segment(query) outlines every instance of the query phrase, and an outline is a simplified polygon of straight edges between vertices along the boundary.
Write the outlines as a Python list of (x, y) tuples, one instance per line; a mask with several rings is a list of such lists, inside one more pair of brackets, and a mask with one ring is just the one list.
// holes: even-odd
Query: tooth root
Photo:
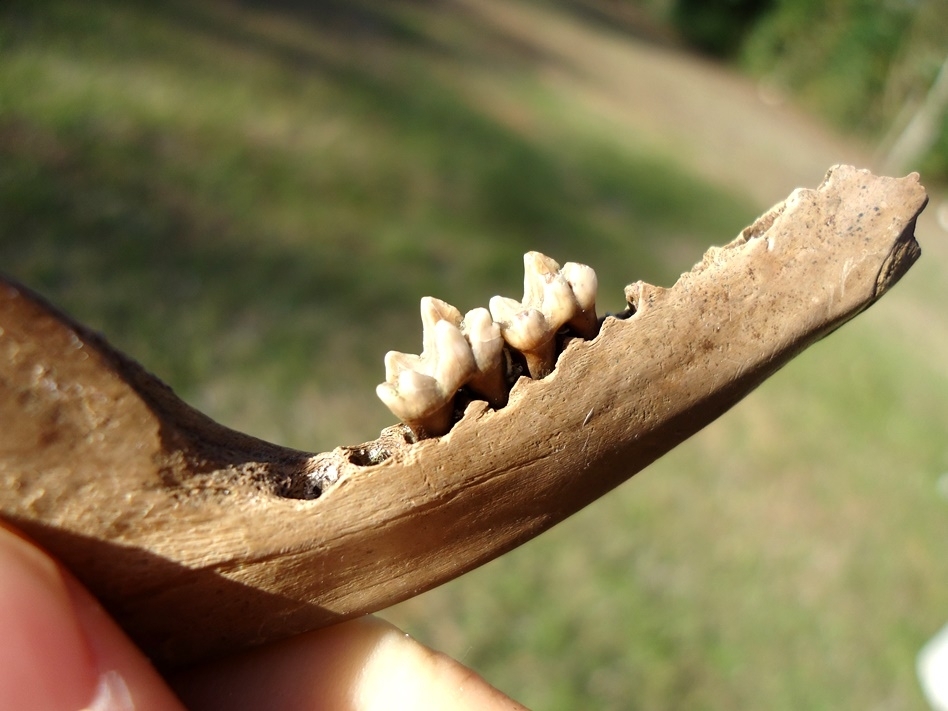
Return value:
[(590, 339), (595, 338), (599, 330), (599, 320), (594, 310), (589, 311), (578, 311), (568, 323), (568, 325), (577, 335), (583, 339)]
[(543, 378), (550, 374), (554, 368), (556, 359), (555, 344), (555, 338), (551, 336), (548, 340), (543, 343), (538, 345), (532, 351), (523, 351), (529, 373), (532, 378), (538, 380)]
[(495, 367), (486, 371), (480, 371), (468, 382), (468, 388), (477, 395), (485, 399), (491, 407), (496, 409), (504, 406), (508, 398), (508, 390), (502, 361)]

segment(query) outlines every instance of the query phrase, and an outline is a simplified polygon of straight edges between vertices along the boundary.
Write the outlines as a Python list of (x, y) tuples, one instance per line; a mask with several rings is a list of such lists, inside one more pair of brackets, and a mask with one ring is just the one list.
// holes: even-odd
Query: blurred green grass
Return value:
[[(14, 2), (0, 6), (0, 268), (39, 290), (148, 366), (194, 405), (231, 426), (292, 446), (318, 450), (371, 438), (393, 419), (373, 396), (385, 350), (419, 350), (418, 298), (435, 294), (466, 311), (497, 293), (519, 297), (522, 253), (530, 248), (597, 268), (605, 310), (622, 308), (621, 287), (632, 278), (668, 285), (712, 244), (730, 240), (764, 206), (693, 176), (686, 156), (664, 154), (600, 121), (580, 98), (558, 92), (542, 75), (555, 62), (477, 18), (467, 7), (425, 3), (270, 3)], [(611, 495), (520, 550), (385, 614), (424, 640), (456, 655), (533, 708), (922, 708), (913, 674), (913, 654), (946, 614), (948, 512), (934, 494), (937, 475), (947, 469), (948, 382), (936, 340), (922, 353), (905, 341), (917, 333), (902, 315), (917, 306), (909, 293), (880, 303), (882, 321), (864, 317), (806, 353), (718, 423)], [(942, 294), (940, 272), (920, 266), (919, 288)]]
[[(620, 150), (593, 130), (580, 132), (543, 107), (542, 91), (530, 76), (527, 62), (500, 67), (498, 80), (534, 96), (521, 109), (542, 130), (506, 125), (451, 84), (477, 48), (448, 47), (411, 29), (426, 20), (435, 25), (443, 18), (411, 8), (206, 5), (8, 3), (3, 10), (0, 129), (0, 225), (2, 266), (102, 330), (190, 399), (224, 420), (246, 427), (266, 423), (262, 434), (312, 448), (329, 447), (348, 437), (371, 438), (387, 418), (367, 383), (379, 378), (381, 357), (386, 349), (418, 350), (417, 298), (432, 293), (468, 310), (496, 293), (519, 294), (521, 253), (536, 248), (560, 259), (594, 263), (617, 310), (629, 271), (667, 283), (685, 266), (664, 261), (661, 252), (735, 233), (754, 211), (746, 202), (692, 179), (660, 156)], [(302, 417), (325, 397), (334, 405), (350, 400), (347, 417), (328, 416)], [(254, 402), (270, 411), (262, 417), (244, 411)]]

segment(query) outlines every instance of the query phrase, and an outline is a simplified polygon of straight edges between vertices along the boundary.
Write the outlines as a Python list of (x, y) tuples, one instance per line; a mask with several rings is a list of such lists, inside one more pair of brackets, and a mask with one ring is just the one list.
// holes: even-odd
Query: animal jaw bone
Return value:
[[(448, 436), (409, 444), (401, 427), (389, 428), (374, 442), (318, 454), (294, 451), (227, 429), (186, 405), (145, 370), (21, 285), (0, 279), (0, 516), (46, 547), (89, 588), (152, 659), (166, 667), (202, 660), (381, 609), (448, 581), (526, 542), (610, 491), (725, 412), (787, 362), (883, 297), (920, 256), (913, 227), (928, 198), (916, 175), (894, 180), (844, 166), (832, 168), (819, 188), (796, 192), (665, 290), (639, 282), (625, 289), (632, 313), (625, 319), (605, 318), (596, 339), (574, 343), (559, 356), (556, 378), (520, 380), (501, 410), (473, 402)], [(311, 501), (291, 497), (312, 478), (333, 483), (317, 486)]]
[(476, 308), (462, 317), (455, 307), (432, 297), (422, 298), (423, 352), (418, 356), (391, 351), (385, 355), (386, 382), (377, 386), (377, 394), (386, 406), (409, 427), (418, 439), (446, 434), (452, 425), (455, 393), (464, 385), (473, 394), (484, 398), (494, 408), (502, 407), (507, 400), (508, 390), (504, 342), (523, 356), (531, 377), (539, 379), (549, 374), (555, 364), (558, 332), (565, 327), (582, 338), (592, 338), (599, 329), (595, 306), (598, 283), (594, 270), (586, 265), (569, 262), (561, 270), (558, 262), (538, 252), (532, 251), (524, 255), (524, 297), (522, 302), (498, 296), (491, 298), (490, 309)]

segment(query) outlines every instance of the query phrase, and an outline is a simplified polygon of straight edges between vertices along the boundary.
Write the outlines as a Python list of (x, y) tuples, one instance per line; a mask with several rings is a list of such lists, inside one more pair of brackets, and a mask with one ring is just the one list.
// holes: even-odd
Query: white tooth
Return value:
[(461, 320), (461, 315), (458, 309), (439, 299), (432, 297), (423, 297), (420, 304), (420, 308), (423, 331), (423, 347), (422, 354), (434, 348), (434, 326), (441, 321), (447, 321), (459, 327)]
[(579, 307), (585, 311), (591, 311), (595, 309), (598, 286), (598, 281), (595, 271), (589, 266), (577, 263), (567, 262), (562, 269), (561, 273), (572, 289)]
[(377, 394), (395, 415), (407, 423), (415, 421), (422, 417), (430, 410), (440, 394), (436, 381), (432, 378), (412, 370), (405, 370), (394, 381), (382, 383), (376, 387)]
[(498, 323), (503, 331), (503, 324), (508, 323), (515, 318), (518, 313), (525, 309), (522, 303), (511, 298), (499, 296), (493, 296), (489, 302), (489, 311), (494, 321)]
[(462, 323), (462, 331), (470, 344), (477, 366), (477, 372), (467, 384), (473, 392), (486, 398), (489, 404), (497, 409), (507, 402), (503, 349), (503, 341), (499, 325), (493, 321), (488, 310), (484, 308), (476, 308), (466, 314)]
[(458, 327), (446, 321), (441, 321), (436, 324), (435, 332), (436, 344), (436, 361), (433, 365), (433, 370), (432, 374), (438, 382), (444, 393), (450, 397), (477, 372), (477, 367), (471, 346), (464, 337)]
[(421, 300), (420, 308), (423, 327), (423, 350), (420, 356), (391, 351), (385, 355), (386, 382), (377, 387), (377, 394), (391, 411), (411, 428), (419, 438), (444, 434), (450, 427), (454, 396), (460, 387), (477, 373), (477, 366), (471, 347), (460, 330), (461, 314), (456, 308), (438, 299), (426, 297)]
[(460, 325), (462, 318), (460, 311), (455, 307), (442, 300), (432, 297), (423, 297), (421, 301), (422, 321), (433, 324), (438, 321), (444, 320), (449, 322), (456, 326)]
[(418, 355), (407, 354), (395, 351), (390, 351), (385, 354), (384, 360), (386, 375), (386, 380), (394, 380), (404, 370), (411, 369), (415, 369), (420, 366), (421, 360)]
[[(549, 339), (550, 335), (546, 320), (542, 313), (535, 309), (522, 309), (501, 311), (503, 318), (499, 318), (494, 309), (494, 300), (491, 304), (491, 311), (497, 321), (505, 341), (519, 351), (531, 351)], [(505, 305), (503, 309), (508, 309), (510, 305)]]
[(394, 383), (385, 382), (377, 386), (376, 393), (395, 415), (409, 426), (419, 439), (442, 434), (449, 430), (453, 398), (445, 398), (439, 383), (433, 378), (413, 370), (406, 370), (401, 373)]
[(462, 330), (471, 346), (479, 371), (487, 371), (500, 361), (503, 347), (503, 341), (499, 325), (492, 319), (489, 311), (484, 308), (476, 308), (466, 314), (462, 323)]
[(532, 251), (524, 254), (524, 305), (537, 307), (542, 302), (545, 285), (559, 272), (559, 264), (540, 252)]
[(557, 274), (551, 278), (545, 286), (543, 293), (543, 301), (538, 307), (544, 315), (551, 331), (555, 333), (574, 316), (577, 310), (576, 302), (569, 284), (561, 275)]
[(598, 280), (595, 272), (592, 268), (582, 264), (570, 262), (564, 265), (561, 273), (571, 287), (579, 310), (569, 322), (570, 327), (580, 336), (584, 338), (592, 338), (598, 333), (598, 319), (595, 306), (598, 287)]
[(535, 308), (525, 309), (522, 303), (505, 297), (495, 296), (490, 301), (490, 312), (500, 327), (504, 340), (523, 355), (527, 362), (527, 366), (531, 376), (536, 379), (544, 377), (552, 367), (555, 356), (555, 331), (551, 331), (543, 314)]
[(415, 370), (405, 370), (400, 373), (396, 382), (397, 389), (403, 400), (416, 416), (422, 416), (434, 407), (438, 406), (443, 398), (443, 392), (441, 385), (435, 377)]
[(391, 351), (385, 355), (386, 382), (377, 387), (378, 397), (420, 437), (446, 433), (450, 426), (454, 394), (465, 384), (496, 407), (503, 405), (507, 396), (503, 343), (507, 343), (523, 355), (531, 376), (536, 379), (544, 377), (553, 369), (556, 356), (556, 334), (565, 324), (582, 337), (593, 337), (598, 329), (595, 305), (597, 282), (595, 272), (585, 265), (569, 262), (561, 269), (557, 262), (537, 251), (524, 254), (524, 297), (522, 302), (499, 296), (491, 298), (488, 309), (474, 309), (463, 318), (456, 308), (439, 299), (424, 297), (420, 304), (423, 333), (423, 348), (420, 356)]

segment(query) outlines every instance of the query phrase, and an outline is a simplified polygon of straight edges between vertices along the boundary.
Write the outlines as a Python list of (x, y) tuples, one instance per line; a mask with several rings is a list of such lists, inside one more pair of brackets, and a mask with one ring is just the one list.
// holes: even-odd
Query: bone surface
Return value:
[[(186, 664), (375, 611), (441, 584), (523, 543), (603, 495), (719, 416), (789, 360), (882, 297), (920, 255), (913, 225), (927, 198), (915, 175), (893, 180), (844, 166), (832, 169), (818, 189), (796, 191), (725, 246), (709, 250), (703, 261), (667, 290), (636, 281), (625, 289), (630, 308), (624, 318), (606, 318), (592, 341), (574, 340), (561, 354), (551, 378), (518, 381), (500, 410), (475, 401), (446, 436), (410, 444), (399, 426), (386, 431), (377, 441), (318, 454), (290, 450), (226, 429), (183, 403), (165, 386), (94, 333), (71, 320), (20, 284), (0, 281), (0, 514), (60, 559), (91, 589), (133, 638), (163, 667)], [(402, 373), (410, 359), (393, 358), (392, 369)], [(317, 499), (294, 498), (311, 489)]]

